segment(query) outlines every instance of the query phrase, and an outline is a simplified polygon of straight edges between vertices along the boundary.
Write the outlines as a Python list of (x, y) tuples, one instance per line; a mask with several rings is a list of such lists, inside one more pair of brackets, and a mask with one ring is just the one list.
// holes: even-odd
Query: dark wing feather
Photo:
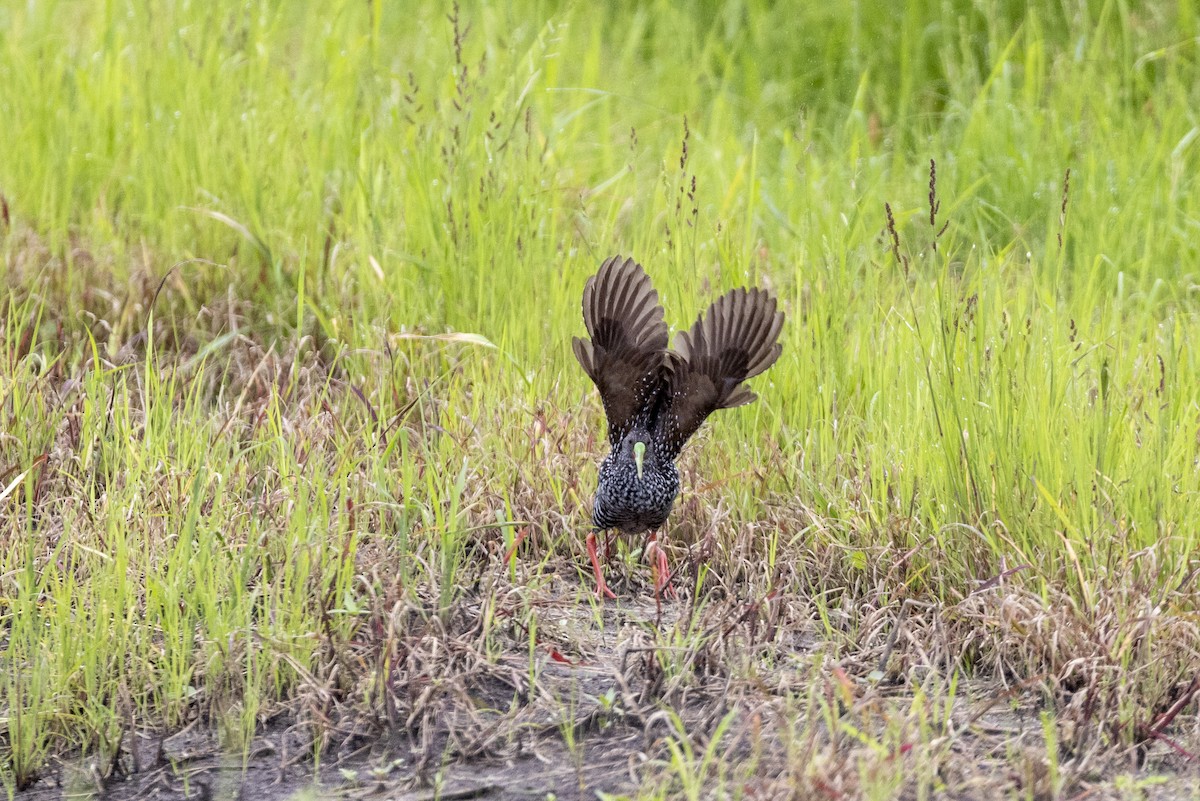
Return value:
[(590, 339), (574, 338), (573, 347), (576, 357), (599, 390), (607, 418), (609, 440), (614, 447), (655, 398), (662, 386), (668, 331), (657, 293), (643, 268), (630, 258), (611, 257), (602, 264), (598, 272), (586, 282), (583, 297), (583, 317)]
[(775, 362), (783, 348), (777, 341), (784, 319), (772, 294), (762, 289), (736, 289), (719, 298), (696, 322), (689, 331), (679, 333), (676, 338), (676, 352), (669, 354), (665, 402), (656, 419), (658, 440), (673, 459), (712, 411), (749, 404), (756, 395), (742, 382), (763, 372)]

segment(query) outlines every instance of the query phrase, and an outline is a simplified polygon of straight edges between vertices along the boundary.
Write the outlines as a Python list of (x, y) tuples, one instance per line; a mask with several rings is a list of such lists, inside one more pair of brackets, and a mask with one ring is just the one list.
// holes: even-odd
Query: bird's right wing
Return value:
[(615, 446), (656, 396), (662, 386), (668, 331), (657, 293), (644, 269), (631, 258), (624, 259), (614, 256), (604, 262), (597, 273), (586, 282), (583, 297), (583, 317), (590, 339), (573, 338), (573, 348), (577, 359), (598, 388), (607, 418), (609, 443)]
[(752, 402), (757, 396), (742, 382), (763, 372), (776, 361), (783, 348), (777, 340), (785, 318), (773, 296), (763, 289), (735, 289), (715, 301), (690, 329), (676, 335), (675, 352), (669, 354), (664, 406), (657, 414), (657, 438), (670, 458), (674, 458), (707, 417), (716, 409), (737, 407)]

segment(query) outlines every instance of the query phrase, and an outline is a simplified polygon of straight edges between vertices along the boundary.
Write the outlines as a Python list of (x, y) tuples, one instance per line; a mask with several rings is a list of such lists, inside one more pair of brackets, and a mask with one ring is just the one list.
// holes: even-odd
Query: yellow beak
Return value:
[(633, 447), (634, 449), (634, 455), (638, 479), (641, 480), (643, 476), (643, 466), (646, 447), (645, 442), (636, 442)]

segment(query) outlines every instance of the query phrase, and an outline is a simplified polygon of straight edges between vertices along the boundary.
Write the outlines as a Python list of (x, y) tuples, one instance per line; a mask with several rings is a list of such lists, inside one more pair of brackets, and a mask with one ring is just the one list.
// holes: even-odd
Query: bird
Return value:
[(656, 601), (664, 589), (671, 591), (667, 556), (657, 543), (657, 532), (666, 523), (681, 485), (675, 462), (685, 444), (713, 411), (747, 405), (757, 397), (744, 382), (766, 371), (783, 352), (779, 337), (785, 318), (771, 292), (760, 288), (739, 288), (727, 292), (710, 305), (688, 330), (676, 333), (673, 350), (668, 347), (669, 333), (659, 296), (644, 268), (631, 257), (612, 256), (586, 282), (581, 303), (587, 337), (573, 337), (573, 353), (599, 392), (606, 419), (610, 451), (601, 463), (592, 509), (592, 528), (585, 540), (600, 599), (616, 597), (605, 582), (596, 547), (596, 532), (616, 530), (625, 534), (649, 533), (645, 550), (654, 574)]

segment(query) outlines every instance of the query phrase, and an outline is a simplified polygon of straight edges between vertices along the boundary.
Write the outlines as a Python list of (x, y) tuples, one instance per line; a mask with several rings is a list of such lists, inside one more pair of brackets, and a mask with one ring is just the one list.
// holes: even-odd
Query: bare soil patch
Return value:
[[(285, 714), (266, 724), (244, 756), (223, 749), (216, 728), (197, 724), (168, 736), (145, 732), (125, 741), (111, 773), (85, 758), (61, 759), (20, 800), (70, 798), (143, 799), (254, 799), (258, 801), (317, 798), (474, 799), (593, 798), (623, 796), (683, 797), (689, 789), (680, 754), (689, 754), (700, 797), (789, 798), (859, 798), (891, 786), (885, 797), (921, 798), (929, 788), (944, 798), (1184, 799), (1200, 794), (1200, 772), (1172, 736), (1138, 751), (1113, 749), (1082, 754), (1049, 742), (1038, 693), (998, 680), (975, 680), (955, 686), (862, 679), (855, 658), (829, 659), (829, 644), (808, 636), (769, 650), (776, 666), (752, 681), (702, 665), (703, 655), (681, 647), (675, 657), (693, 662), (688, 671), (661, 671), (662, 659), (672, 648), (645, 640), (647, 630), (679, 626), (687, 612), (686, 602), (665, 604), (661, 618), (653, 604), (622, 600), (604, 608), (601, 627), (584, 605), (562, 604), (543, 609), (535, 677), (526, 685), (516, 678), (530, 664), (513, 654), (500, 655), (487, 679), (467, 682), (462, 696), (449, 691), (434, 714), (413, 729), (348, 718), (338, 721), (318, 764), (308, 729)], [(943, 706), (947, 718), (922, 730), (916, 721)], [(707, 768), (697, 768), (706, 749), (712, 752)], [(722, 617), (731, 626), (739, 619), (727, 608)]]

